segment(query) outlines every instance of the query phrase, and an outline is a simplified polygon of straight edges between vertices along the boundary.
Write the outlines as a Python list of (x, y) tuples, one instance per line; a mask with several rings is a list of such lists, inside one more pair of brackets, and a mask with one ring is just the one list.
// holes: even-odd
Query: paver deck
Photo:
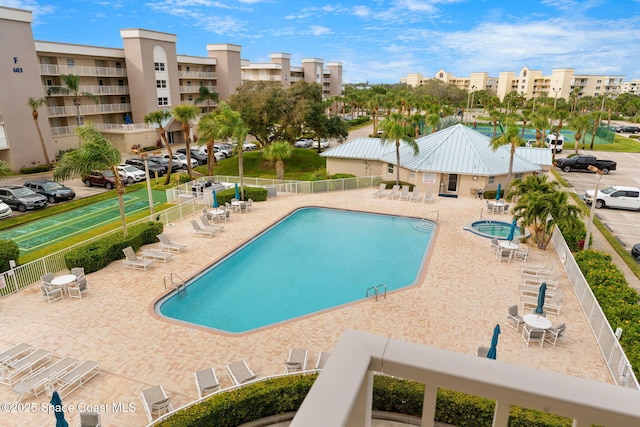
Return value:
[[(470, 198), (439, 198), (431, 205), (370, 197), (375, 189), (304, 195), (283, 195), (254, 205), (254, 209), (246, 214), (234, 214), (222, 233), (210, 239), (192, 236), (188, 218), (164, 230), (173, 241), (188, 244), (188, 249), (166, 263), (157, 263), (148, 271), (125, 270), (119, 260), (98, 272), (88, 275), (88, 290), (81, 300), (68, 298), (49, 304), (43, 300), (37, 285), (0, 301), (0, 351), (23, 341), (50, 351), (56, 356), (99, 361), (102, 373), (62, 401), (74, 411), (66, 411), (70, 425), (78, 425), (78, 411), (88, 409), (102, 412), (103, 426), (141, 426), (147, 424), (139, 391), (161, 383), (177, 408), (198, 398), (193, 372), (209, 367), (214, 367), (223, 388), (232, 385), (224, 368), (227, 364), (244, 358), (256, 373), (267, 375), (282, 373), (290, 347), (309, 349), (308, 366), (314, 366), (319, 351), (331, 351), (344, 329), (353, 329), (473, 355), (478, 345), (489, 346), (495, 323), (503, 325), (497, 353), (500, 360), (609, 383), (613, 382), (583, 314), (566, 278), (559, 285), (566, 295), (560, 316), (548, 316), (554, 323), (565, 322), (568, 326), (565, 338), (555, 347), (526, 347), (519, 334), (504, 325), (506, 307), (519, 302), (519, 262), (499, 263), (488, 249), (489, 241), (463, 229), (464, 224), (479, 217), (484, 201)], [(417, 286), (388, 294), (386, 299), (362, 301), (253, 332), (235, 336), (186, 326), (158, 318), (152, 311), (153, 304), (164, 292), (163, 277), (173, 272), (186, 279), (200, 271), (290, 212), (300, 206), (322, 206), (421, 217), (439, 215), (439, 225), (425, 270)], [(54, 420), (53, 413), (45, 414), (47, 396), (25, 398), (23, 402), (32, 405), (14, 407), (15, 413), (0, 415), (4, 426), (41, 426)], [(531, 248), (529, 263), (546, 264), (557, 257), (551, 247), (545, 251)], [(12, 402), (16, 396), (9, 387), (0, 385), (0, 403)], [(296, 260), (283, 260), (282, 268)], [(506, 221), (511, 221), (510, 215), (500, 215)]]

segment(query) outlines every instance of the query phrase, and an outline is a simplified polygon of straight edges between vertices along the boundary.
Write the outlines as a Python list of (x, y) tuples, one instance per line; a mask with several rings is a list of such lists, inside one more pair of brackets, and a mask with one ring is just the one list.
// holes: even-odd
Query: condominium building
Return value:
[(621, 92), (622, 93), (628, 93), (638, 95), (640, 95), (640, 80), (636, 79), (630, 81), (622, 83)]
[[(492, 77), (486, 72), (471, 73), (469, 77), (458, 77), (441, 69), (435, 73), (433, 78), (471, 92), (484, 90), (494, 94), (502, 100), (507, 93), (514, 92), (519, 93), (527, 99), (543, 96), (568, 99), (573, 92), (577, 90), (578, 98), (585, 96), (614, 96), (622, 92), (624, 76), (616, 75), (586, 75), (576, 74), (574, 68), (563, 68), (553, 69), (550, 75), (544, 75), (541, 70), (533, 70), (525, 66), (517, 73), (510, 71), (500, 72), (498, 77)], [(424, 85), (429, 79), (419, 74), (412, 73), (399, 81), (411, 86)]]
[[(272, 54), (272, 64), (253, 64), (241, 58), (241, 46), (233, 44), (206, 44), (207, 56), (180, 55), (176, 53), (176, 34), (134, 28), (120, 30), (124, 48), (109, 48), (34, 40), (32, 29), (32, 11), (0, 7), (0, 53), (6, 65), (0, 69), (0, 159), (8, 162), (14, 170), (45, 163), (37, 128), (26, 100), (45, 98), (45, 105), (38, 109), (37, 120), (50, 161), (61, 150), (77, 147), (79, 141), (74, 131), (75, 126), (91, 121), (122, 152), (130, 151), (133, 146), (155, 146), (158, 137), (155, 129), (143, 121), (149, 112), (182, 104), (195, 104), (201, 86), (218, 93), (220, 100), (227, 100), (244, 80), (277, 80), (287, 87), (299, 81), (316, 82), (323, 86), (323, 95), (327, 97), (340, 94), (342, 90), (342, 64), (337, 62), (327, 62), (319, 58), (303, 59), (300, 67), (291, 65), (289, 53)], [(78, 76), (78, 93), (48, 93), (51, 87), (65, 87), (61, 75)], [(169, 121), (165, 127), (170, 142), (183, 142), (180, 123)], [(204, 101), (201, 106), (204, 112), (210, 108)]]

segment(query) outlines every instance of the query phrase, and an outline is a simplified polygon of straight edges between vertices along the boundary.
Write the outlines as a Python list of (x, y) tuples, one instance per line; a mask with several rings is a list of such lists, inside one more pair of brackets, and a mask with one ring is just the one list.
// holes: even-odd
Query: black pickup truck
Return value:
[(595, 156), (583, 155), (577, 155), (567, 158), (560, 158), (556, 159), (555, 164), (556, 166), (566, 172), (569, 172), (573, 170), (588, 170), (588, 166), (592, 165), (601, 170), (603, 174), (608, 175), (609, 171), (616, 170), (617, 163), (615, 161), (605, 160), (598, 160)]

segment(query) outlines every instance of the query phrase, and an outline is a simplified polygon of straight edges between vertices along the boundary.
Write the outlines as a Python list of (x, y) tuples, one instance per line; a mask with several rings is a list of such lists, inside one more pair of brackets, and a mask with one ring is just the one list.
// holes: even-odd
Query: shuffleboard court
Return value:
[[(12, 240), (17, 243), (22, 254), (28, 253), (72, 236), (86, 232), (112, 222), (119, 220), (120, 214), (117, 197), (95, 203), (28, 223), (5, 231), (0, 232), (0, 240)], [(138, 190), (124, 195), (125, 214), (130, 215), (148, 209), (147, 190)], [(166, 201), (164, 192), (154, 191), (154, 206)]]

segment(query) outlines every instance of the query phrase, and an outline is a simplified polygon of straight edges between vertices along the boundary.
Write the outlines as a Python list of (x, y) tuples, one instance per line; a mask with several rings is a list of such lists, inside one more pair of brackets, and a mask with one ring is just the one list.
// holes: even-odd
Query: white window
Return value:
[(156, 80), (156, 87), (159, 88), (166, 88), (166, 80)]
[(75, 64), (74, 59), (69, 59), (71, 58), (67, 59), (67, 66), (72, 67), (74, 67)]
[(165, 69), (165, 64), (160, 62), (156, 62), (154, 63), (155, 69), (155, 71), (164, 71)]
[(488, 184), (494, 184), (495, 182), (495, 176), (489, 176), (488, 179)]
[(416, 172), (414, 171), (410, 171), (409, 174), (409, 178), (413, 180), (415, 180)]
[(168, 104), (168, 98), (166, 97), (159, 97), (158, 100), (158, 106), (167, 106)]
[(116, 61), (115, 66), (117, 69), (121, 69), (122, 68), (122, 64), (121, 62), (117, 62)]
[(127, 98), (125, 96), (121, 96), (120, 99), (120, 103), (122, 104), (126, 104), (127, 102)]
[(521, 173), (517, 173), (519, 174), (515, 174), (515, 179), (519, 179), (522, 180), (523, 176), (523, 174)]
[(393, 174), (394, 172), (394, 165), (392, 164), (388, 164), (387, 169), (388, 167), (388, 172), (389, 174)]

